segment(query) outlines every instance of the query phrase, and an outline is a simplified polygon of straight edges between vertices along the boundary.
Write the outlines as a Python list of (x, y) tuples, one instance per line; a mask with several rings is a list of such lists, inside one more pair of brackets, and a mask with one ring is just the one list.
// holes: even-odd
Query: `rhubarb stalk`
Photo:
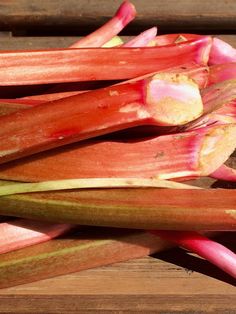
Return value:
[(0, 179), (9, 180), (35, 182), (41, 181), (86, 178), (123, 178), (127, 177), (134, 178), (149, 178), (168, 179), (197, 176), (207, 176), (221, 166), (233, 152), (236, 146), (236, 125), (219, 125), (193, 130), (188, 132), (158, 136), (154, 136), (150, 138), (130, 139), (123, 140), (121, 139), (91, 140), (81, 143), (79, 143), (48, 152), (41, 153), (33, 156), (9, 163), (0, 167)]
[(95, 31), (88, 35), (78, 40), (77, 42), (70, 46), (70, 48), (78, 48), (95, 47), (99, 47), (105, 44), (120, 32), (121, 32), (126, 25), (134, 19), (136, 15), (136, 11), (134, 5), (128, 1), (124, 1), (120, 6), (114, 16), (106, 23)]
[(73, 235), (73, 239), (65, 237), (39, 244), (13, 252), (1, 255), (0, 268), (0, 288), (4, 288), (66, 274), (100, 266), (102, 266), (135, 258), (139, 258), (170, 248), (172, 245), (168, 242), (146, 232), (142, 231), (119, 230), (91, 229), (88, 231), (83, 231)]
[(108, 49), (98, 48), (68, 49), (58, 49), (34, 51), (0, 52), (0, 59), (1, 68), (0, 77), (0, 85), (10, 86), (13, 85), (24, 85), (82, 81), (97, 80), (119, 80), (137, 77), (142, 75), (176, 66), (196, 63), (200, 65), (206, 65), (208, 58), (211, 45), (211, 37), (205, 37), (195, 40), (181, 43), (177, 45), (172, 45), (163, 47), (125, 48), (112, 48)]
[(155, 37), (157, 33), (157, 29), (158, 28), (154, 27), (143, 32), (126, 43), (121, 46), (124, 47), (143, 47), (148, 46), (151, 41), (154, 40)]
[(54, 224), (36, 221), (21, 219), (16, 219), (9, 222), (4, 222), (0, 223), (0, 254), (24, 248), (24, 247), (47, 241), (65, 233), (72, 229), (75, 225), (67, 224)]
[(210, 178), (211, 177), (218, 180), (223, 180), (232, 182), (236, 182), (236, 170), (232, 168), (225, 165), (223, 165), (220, 167), (212, 173), (210, 174)]
[(196, 118), (202, 113), (202, 103), (200, 94), (196, 84), (185, 76), (165, 73), (166, 74), (157, 74), (152, 77), (130, 83), (118, 85), (77, 95), (47, 103), (14, 113), (0, 117), (1, 130), (0, 131), (0, 163), (1, 163), (70, 143), (108, 133), (140, 125), (153, 125), (166, 126), (183, 124)]
[(175, 243), (175, 244), (193, 252), (204, 258), (224, 271), (230, 275), (234, 278), (236, 278), (236, 254), (222, 245), (196, 232), (172, 231), (155, 230), (150, 232), (168, 241)]
[[(236, 215), (235, 190), (222, 190), (186, 189), (155, 189), (151, 188), (135, 189), (130, 189), (98, 189), (74, 191), (65, 191), (5, 196), (0, 197), (0, 214), (5, 215), (47, 221), (58, 223), (67, 223), (96, 226), (106, 226), (127, 228), (148, 229), (173, 230), (236, 230)], [(3, 186), (10, 182), (0, 182)]]

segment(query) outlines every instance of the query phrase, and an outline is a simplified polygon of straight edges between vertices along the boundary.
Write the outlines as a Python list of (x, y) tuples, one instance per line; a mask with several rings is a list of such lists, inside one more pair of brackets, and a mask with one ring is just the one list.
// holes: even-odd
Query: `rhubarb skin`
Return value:
[(21, 219), (16, 219), (8, 222), (4, 222), (0, 223), (0, 254), (24, 248), (24, 247), (47, 241), (65, 233), (72, 229), (75, 225), (67, 224), (54, 224), (36, 221)]
[[(203, 128), (187, 132), (167, 135), (155, 136), (150, 138), (136, 139), (119, 139), (92, 140), (72, 145), (48, 152), (41, 153), (36, 155), (9, 163), (0, 167), (0, 178), (4, 180), (10, 180), (32, 182), (67, 179), (88, 178), (125, 177), (170, 179), (195, 176), (196, 177), (209, 175), (224, 163), (232, 153), (236, 146), (236, 125), (221, 125)], [(210, 145), (211, 150), (207, 149)]]
[(234, 48), (229, 44), (222, 40), (218, 38), (213, 38), (212, 47), (210, 52), (209, 61), (209, 65), (221, 64), (226, 63), (232, 62), (236, 62), (236, 49)]
[(143, 80), (136, 81), (132, 83), (122, 84), (81, 94), (47, 103), (14, 113), (0, 117), (1, 130), (0, 131), (0, 163), (2, 163), (25, 156), (74, 142), (128, 128), (141, 125), (153, 125), (166, 126), (183, 124), (201, 115), (203, 107), (198, 87), (193, 81), (182, 75), (172, 74), (158, 74)]
[[(235, 190), (211, 190), (193, 189), (187, 190), (144, 188), (126, 189), (96, 189), (76, 191), (39, 193), (19, 195), (5, 196), (0, 198), (0, 214), (5, 215), (38, 220), (47, 221), (55, 223), (67, 223), (96, 226), (103, 226), (123, 228), (172, 230), (227, 230), (236, 231), (236, 213)], [(10, 184), (10, 182), (1, 182), (1, 184)]]
[(228, 80), (236, 79), (236, 62), (228, 63), (210, 66), (209, 69), (209, 75), (208, 86)]
[(196, 63), (200, 65), (206, 65), (208, 61), (209, 53), (211, 46), (211, 37), (205, 37), (195, 40), (181, 43), (177, 45), (172, 45), (164, 47), (124, 48), (112, 48), (108, 49), (98, 48), (68, 49), (62, 49), (33, 51), (1, 52), (0, 57), (1, 70), (0, 77), (0, 84), (3, 86), (40, 84), (97, 80), (120, 80), (132, 78), (156, 71), (158, 71), (172, 67), (187, 64)]
[(114, 16), (107, 22), (102, 26), (90, 34), (82, 38), (69, 47), (74, 48), (95, 47), (99, 47), (103, 45), (113, 38), (116, 35), (123, 30), (124, 27), (135, 18), (136, 14), (136, 10), (133, 4), (128, 1), (124, 1), (120, 6)]
[(81, 232), (73, 235), (73, 239), (70, 237), (65, 237), (39, 244), (14, 252), (1, 255), (0, 268), (0, 288), (5, 288), (36, 281), (57, 276), (87, 269), (106, 265), (131, 259), (143, 257), (173, 247), (170, 243), (155, 236), (143, 231), (127, 230), (107, 230), (99, 228)]

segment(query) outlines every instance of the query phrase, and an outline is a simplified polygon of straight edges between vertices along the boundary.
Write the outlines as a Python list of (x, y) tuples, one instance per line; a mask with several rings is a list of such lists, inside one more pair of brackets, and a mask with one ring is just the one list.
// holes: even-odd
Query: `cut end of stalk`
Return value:
[(214, 128), (210, 128), (209, 131), (208, 136), (205, 136), (200, 153), (199, 162), (199, 168), (203, 175), (209, 175), (221, 166), (229, 157), (234, 151), (236, 146), (236, 124), (230, 124), (226, 125), (217, 126)]
[(198, 86), (195, 82), (186, 76), (181, 74), (165, 73), (161, 73), (153, 76), (147, 84), (146, 89), (146, 102), (153, 117), (157, 120), (159, 124), (174, 126), (184, 124), (193, 120), (200, 116), (203, 111), (203, 106)]

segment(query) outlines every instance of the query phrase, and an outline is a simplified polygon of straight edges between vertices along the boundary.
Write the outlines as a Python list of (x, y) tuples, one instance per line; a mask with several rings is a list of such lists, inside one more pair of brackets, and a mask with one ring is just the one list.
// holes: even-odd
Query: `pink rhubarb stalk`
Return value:
[(71, 44), (70, 48), (80, 48), (95, 47), (99, 47), (103, 45), (111, 39), (120, 32), (121, 32), (126, 25), (134, 19), (136, 15), (136, 11), (134, 5), (128, 1), (124, 1), (119, 8), (113, 17), (105, 24), (90, 34), (82, 38), (72, 45)]
[(157, 28), (155, 27), (153, 27), (143, 32), (126, 43), (121, 46), (124, 47), (143, 47), (148, 46), (149, 43), (153, 40), (154, 40), (157, 33)]
[(210, 174), (210, 178), (211, 177), (218, 180), (223, 180), (232, 182), (236, 182), (236, 170), (232, 168), (225, 165), (222, 165), (216, 170), (212, 173)]
[(196, 232), (174, 231), (163, 231), (155, 230), (150, 232), (164, 239), (174, 243), (190, 251), (195, 253), (204, 258), (230, 275), (234, 278), (236, 278), (236, 254), (227, 248), (220, 244)]
[(183, 124), (199, 116), (202, 112), (202, 106), (201, 97), (197, 85), (185, 76), (165, 73), (160, 73), (146, 79), (124, 84), (114, 86), (77, 95), (47, 103), (0, 117), (0, 163), (1, 163), (70, 143), (128, 128), (141, 125), (151, 125), (166, 126)]
[[(180, 66), (172, 68), (167, 69), (166, 72), (170, 73), (183, 74), (194, 80), (200, 88), (204, 88), (207, 86), (208, 82), (209, 71), (207, 66), (201, 66), (193, 64), (194, 65), (186, 66)], [(49, 90), (53, 92), (45, 94), (30, 96), (26, 97), (15, 100), (16, 103), (19, 99), (23, 103), (31, 100), (37, 103), (51, 101), (71, 96), (79, 94), (89, 90), (77, 90), (78, 87), (75, 86), (75, 90), (69, 91), (59, 92), (55, 92), (57, 89), (58, 91), (61, 86), (57, 86), (55, 90)], [(152, 76), (148, 74), (144, 77)]]
[(33, 182), (55, 180), (85, 178), (102, 178), (111, 177), (118, 178), (122, 177), (145, 178), (155, 177), (161, 179), (168, 179), (188, 177), (208, 176), (223, 164), (233, 152), (236, 146), (236, 125), (220, 125), (200, 129), (182, 133), (158, 136), (144, 139), (134, 139), (121, 140), (117, 139), (100, 141), (92, 140), (61, 148), (50, 152), (46, 152), (30, 157), (9, 163), (0, 167), (0, 178), (4, 180), (9, 180)]
[(7, 222), (0, 223), (0, 254), (16, 250), (39, 243), (47, 241), (65, 233), (72, 229), (75, 225), (67, 224), (54, 224), (30, 220), (21, 219), (18, 219)]
[(214, 38), (213, 40), (212, 47), (210, 52), (209, 63), (210, 65), (227, 63), (232, 62), (236, 62), (236, 49), (234, 48), (229, 44), (222, 40), (218, 38)]
[(97, 80), (120, 80), (133, 78), (156, 71), (160, 71), (172, 67), (189, 64), (196, 63), (200, 65), (206, 65), (208, 58), (211, 45), (211, 37), (205, 37), (195, 40), (181, 43), (177, 45), (172, 45), (163, 47), (125, 48), (112, 48), (108, 49), (98, 48), (70, 49), (61, 49), (34, 51), (6, 52), (0, 52), (0, 59), (1, 68), (0, 77), (0, 85), (10, 86), (13, 85), (24, 85), (82, 81)]

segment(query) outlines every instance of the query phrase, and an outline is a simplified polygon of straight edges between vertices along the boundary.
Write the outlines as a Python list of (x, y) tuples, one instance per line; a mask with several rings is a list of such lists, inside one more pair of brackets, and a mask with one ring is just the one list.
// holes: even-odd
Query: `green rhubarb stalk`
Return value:
[[(234, 190), (230, 190), (180, 189), (132, 188), (118, 189), (98, 189), (74, 191), (64, 191), (5, 196), (0, 197), (0, 215), (14, 216), (54, 222), (79, 224), (82, 225), (105, 226), (126, 228), (149, 229), (182, 230), (236, 230), (236, 199)], [(11, 182), (0, 182), (4, 185), (8, 185)]]
[(160, 73), (153, 76), (133, 82), (112, 86), (69, 97), (33, 107), (0, 117), (0, 163), (2, 163), (25, 156), (50, 149), (67, 144), (128, 128), (143, 125), (148, 125), (169, 126), (183, 124), (193, 120), (201, 115), (203, 107), (201, 98), (198, 87), (194, 82), (185, 75), (181, 75), (169, 73)]
[(88, 231), (81, 231), (71, 237), (65, 237), (39, 244), (14, 252), (3, 254), (0, 259), (0, 288), (4, 288), (57, 276), (100, 266), (102, 266), (135, 258), (139, 258), (171, 247), (172, 245), (165, 241), (147, 232), (142, 231), (120, 230), (91, 229)]
[(37, 192), (52, 191), (64, 190), (81, 189), (104, 188), (135, 188), (140, 187), (142, 188), (147, 187), (181, 189), (194, 189), (198, 188), (189, 185), (171, 181), (152, 178), (148, 179), (132, 178), (94, 178), (88, 179), (73, 179), (59, 180), (47, 181), (35, 183), (21, 183), (11, 184), (4, 186), (0, 186), (0, 196), (29, 193)]

